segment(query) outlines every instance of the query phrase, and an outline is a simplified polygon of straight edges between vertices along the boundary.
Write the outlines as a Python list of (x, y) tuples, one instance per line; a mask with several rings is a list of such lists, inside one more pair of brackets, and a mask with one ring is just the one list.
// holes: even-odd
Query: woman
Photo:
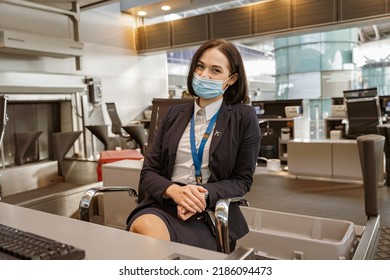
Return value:
[[(197, 99), (193, 102), (172, 106), (166, 114), (157, 132), (155, 141), (145, 160), (140, 179), (140, 187), (149, 195), (128, 217), (128, 229), (133, 232), (165, 240), (174, 241), (213, 250), (217, 249), (215, 238), (204, 213), (206, 209), (213, 209), (218, 199), (245, 195), (250, 189), (253, 179), (260, 142), (260, 133), (257, 116), (253, 108), (244, 103), (248, 103), (247, 81), (241, 56), (233, 44), (216, 38), (205, 43), (195, 53), (190, 66), (187, 84), (189, 93)], [(229, 216), (234, 222), (230, 224), (230, 236), (232, 244), (248, 232), (248, 227), (238, 205), (232, 205), (229, 211)]]

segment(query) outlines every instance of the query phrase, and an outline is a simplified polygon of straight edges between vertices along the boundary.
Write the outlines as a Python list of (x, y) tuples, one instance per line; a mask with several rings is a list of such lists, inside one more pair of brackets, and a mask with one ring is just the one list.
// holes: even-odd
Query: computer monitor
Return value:
[(288, 106), (299, 106), (301, 109), (300, 113), (304, 113), (302, 111), (303, 106), (302, 105), (303, 100), (301, 99), (291, 99), (287, 100), (280, 100), (258, 101), (252, 101), (252, 106), (259, 112), (258, 115), (259, 118), (284, 118), (286, 117), (285, 112), (285, 107)]
[(390, 97), (385, 97), (381, 99), (381, 103), (382, 111), (385, 115), (386, 114), (390, 113)]
[(343, 91), (344, 98), (348, 99), (355, 98), (361, 98), (374, 97), (378, 95), (377, 93), (377, 89), (376, 87), (374, 88), (361, 89), (347, 90)]
[(332, 97), (331, 102), (332, 105), (344, 105), (344, 98), (342, 97)]
[(265, 114), (264, 106), (264, 102), (252, 101), (252, 105), (254, 108), (258, 117), (260, 117)]
[(361, 135), (370, 134), (377, 134), (377, 125), (382, 124), (381, 116), (381, 112), (378, 97), (370, 97), (368, 98), (354, 98), (345, 100), (348, 122), (348, 133), (349, 138), (355, 138)]

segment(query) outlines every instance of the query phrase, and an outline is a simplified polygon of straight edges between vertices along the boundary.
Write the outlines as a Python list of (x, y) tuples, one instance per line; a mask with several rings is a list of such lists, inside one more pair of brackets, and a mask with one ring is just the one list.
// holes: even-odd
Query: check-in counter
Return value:
[[(344, 140), (316, 139), (304, 140), (297, 139), (288, 141), (288, 156), (289, 154), (288, 167), (289, 173), (293, 175), (300, 176), (326, 178), (341, 180), (363, 181), (361, 168), (358, 149), (356, 140)], [(384, 173), (383, 164), (381, 167), (379, 177), (379, 184), (383, 185), (384, 177)]]

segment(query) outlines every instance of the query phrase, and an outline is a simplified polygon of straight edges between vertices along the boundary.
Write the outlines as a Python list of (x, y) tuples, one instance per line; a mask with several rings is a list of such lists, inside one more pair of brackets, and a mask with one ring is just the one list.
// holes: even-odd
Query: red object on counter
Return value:
[(102, 165), (108, 163), (129, 159), (134, 160), (140, 160), (144, 158), (142, 154), (136, 150), (126, 149), (128, 150), (111, 150), (103, 151), (100, 153), (100, 157), (98, 162), (97, 171), (98, 181), (102, 181)]

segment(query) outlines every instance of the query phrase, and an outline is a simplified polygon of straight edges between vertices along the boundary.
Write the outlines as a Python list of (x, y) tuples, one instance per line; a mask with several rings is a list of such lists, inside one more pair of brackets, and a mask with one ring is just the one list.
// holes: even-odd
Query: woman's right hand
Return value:
[(178, 218), (182, 220), (183, 221), (185, 221), (191, 217), (197, 213), (194, 213), (186, 210), (183, 206), (179, 205), (177, 207), (177, 214)]
[(172, 184), (165, 190), (164, 195), (171, 199), (175, 201), (175, 203), (183, 207), (189, 212), (195, 213), (197, 212), (201, 213), (206, 208), (205, 193), (208, 191), (204, 187), (196, 185), (192, 185), (180, 186), (176, 184)]

